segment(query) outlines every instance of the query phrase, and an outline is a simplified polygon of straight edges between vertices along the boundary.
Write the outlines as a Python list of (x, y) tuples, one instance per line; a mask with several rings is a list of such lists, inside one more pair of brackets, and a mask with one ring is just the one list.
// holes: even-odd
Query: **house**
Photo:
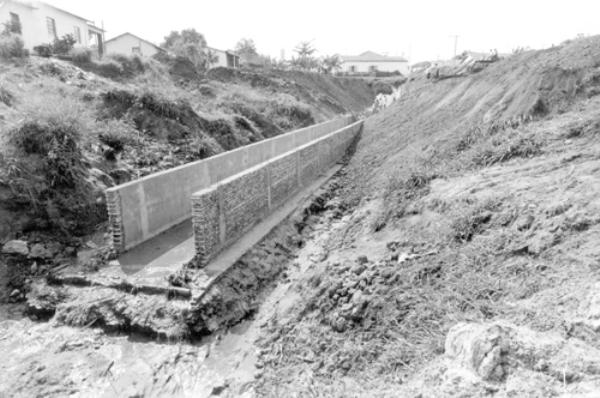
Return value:
[(221, 67), (238, 68), (240, 64), (240, 57), (235, 53), (231, 51), (226, 51), (215, 49), (216, 48), (207, 47), (208, 50), (213, 58), (211, 63), (211, 67)]
[(341, 56), (342, 62), (342, 71), (349, 74), (360, 74), (382, 72), (387, 72), (389, 73), (398, 72), (404, 75), (407, 75), (409, 71), (408, 61), (402, 57), (381, 55), (371, 51), (367, 51), (357, 56)]
[[(147, 40), (128, 32), (110, 39), (105, 42), (106, 53), (109, 54), (113, 53), (116, 54), (130, 55), (137, 54), (137, 55), (150, 57), (160, 52), (166, 52), (164, 49)], [(211, 47), (207, 47), (207, 51), (212, 57), (211, 67), (217, 67), (219, 66), (235, 68), (239, 67), (239, 56), (233, 52), (220, 50)]]
[(150, 57), (160, 52), (164, 52), (164, 49), (147, 40), (141, 38), (131, 33), (127, 32), (110, 39), (105, 42), (106, 53), (108, 54), (115, 53), (113, 54), (132, 55), (134, 54), (142, 56)]
[(72, 35), (75, 40), (75, 47), (85, 47), (94, 48), (102, 55), (104, 48), (103, 37), (104, 31), (94, 25), (92, 21), (56, 7), (50, 4), (39, 1), (0, 0), (0, 24), (9, 24), (13, 32), (21, 35), (26, 48), (30, 50), (37, 45), (52, 43), (56, 38), (60, 38), (68, 34)]

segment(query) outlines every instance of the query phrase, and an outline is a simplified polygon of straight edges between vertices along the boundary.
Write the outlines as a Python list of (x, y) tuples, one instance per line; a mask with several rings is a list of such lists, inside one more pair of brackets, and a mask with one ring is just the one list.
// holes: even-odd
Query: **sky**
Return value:
[(550, 47), (580, 34), (587, 35), (600, 34), (600, 0), (537, 1), (523, 0), (414, 0), (410, 1), (352, 0), (333, 1), (329, 0), (198, 0), (194, 1), (174, 0), (165, 1), (141, 0), (45, 0), (53, 5), (94, 21), (98, 25), (104, 25), (107, 39), (128, 31), (157, 44), (172, 30), (194, 28), (205, 36), (209, 46), (225, 50), (234, 48), (240, 38), (252, 38), (260, 53), (280, 58), (282, 51), (288, 60), (293, 54), (294, 47), (301, 41), (310, 41), (320, 55), (336, 54), (355, 55), (368, 50), (390, 55), (404, 55), (411, 63), (453, 57), (455, 41), (458, 53), (466, 50), (486, 52), (495, 49), (502, 53), (521, 47), (536, 49)]

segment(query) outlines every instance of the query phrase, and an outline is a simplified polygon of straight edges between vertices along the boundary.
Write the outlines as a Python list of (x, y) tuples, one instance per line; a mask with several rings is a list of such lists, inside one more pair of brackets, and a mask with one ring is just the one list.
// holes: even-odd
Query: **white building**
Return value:
[(43, 2), (35, 1), (0, 0), (0, 24), (10, 23), (15, 33), (20, 34), (27, 49), (31, 50), (38, 45), (51, 43), (57, 38), (61, 38), (70, 33), (76, 41), (75, 47), (88, 47), (97, 49), (101, 54), (103, 50), (103, 30), (97, 27), (89, 20)]
[(106, 53), (108, 54), (137, 55), (149, 57), (164, 51), (163, 49), (151, 42), (141, 38), (128, 32), (127, 32), (110, 39), (105, 42)]
[(342, 62), (342, 71), (351, 74), (360, 74), (380, 72), (390, 72), (388, 73), (398, 72), (404, 75), (407, 75), (409, 71), (408, 61), (402, 57), (381, 55), (370, 51), (368, 51), (356, 56), (341, 56)]
[(240, 63), (238, 55), (233, 52), (220, 50), (214, 48), (208, 47), (208, 49), (213, 57), (214, 57), (214, 61), (211, 63), (211, 67), (221, 67), (238, 68)]

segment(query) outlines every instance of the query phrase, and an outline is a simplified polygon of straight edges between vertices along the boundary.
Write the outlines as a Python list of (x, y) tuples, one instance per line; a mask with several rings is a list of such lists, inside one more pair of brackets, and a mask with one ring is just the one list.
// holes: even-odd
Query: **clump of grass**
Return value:
[(287, 95), (280, 95), (276, 97), (265, 106), (264, 113), (268, 119), (272, 121), (276, 126), (285, 131), (289, 131), (294, 129), (308, 126), (314, 124), (315, 120), (309, 108), (305, 105), (300, 103), (292, 97)]
[(126, 56), (119, 54), (108, 54), (107, 58), (114, 61), (120, 65), (123, 71), (124, 76), (129, 77), (144, 73), (147, 68), (147, 64), (137, 55)]
[(124, 120), (112, 119), (108, 119), (97, 124), (97, 133), (99, 141), (111, 148), (111, 156), (122, 152), (127, 145), (131, 145), (137, 142), (138, 135), (137, 131), (133, 125)]
[(70, 52), (72, 62), (76, 64), (77, 65), (81, 65), (90, 63), (92, 60), (92, 52), (90, 49), (86, 48), (73, 48)]
[[(480, 126), (471, 126), (459, 139), (455, 146), (455, 150), (458, 154), (463, 153), (463, 157), (462, 161), (473, 167), (485, 167), (504, 162), (514, 158), (529, 158), (540, 154), (543, 142), (536, 136), (532, 133), (521, 129), (506, 128), (506, 129), (487, 128)], [(462, 163), (461, 167), (468, 166)]]
[(89, 135), (93, 129), (94, 120), (87, 109), (71, 96), (53, 92), (30, 100), (23, 108), (24, 117), (8, 131), (0, 183), (9, 187), (13, 195), (10, 203), (14, 206), (28, 209), (33, 217), (39, 221), (39, 228), (57, 229), (66, 233), (81, 233), (101, 218), (103, 210), (96, 209), (93, 188), (87, 181), (88, 167), (83, 154), (83, 148), (89, 140)]
[(493, 212), (499, 208), (501, 202), (496, 198), (489, 198), (483, 201), (478, 201), (467, 198), (458, 202), (455, 206), (457, 209), (451, 223), (452, 239), (458, 242), (468, 242), (477, 234), (481, 233), (492, 220)]
[(115, 54), (110, 54), (100, 61), (94, 61), (89, 53), (85, 50), (73, 50), (72, 55), (72, 60), (75, 64), (84, 69), (95, 73), (101, 76), (116, 80), (121, 80), (133, 77), (144, 73), (147, 68), (147, 64), (137, 55), (131, 56), (127, 56)]
[(404, 172), (390, 175), (386, 184), (384, 194), (385, 206), (387, 210), (386, 218), (393, 214), (397, 217), (402, 217), (405, 213), (409, 203), (422, 197), (429, 193), (429, 183), (434, 179), (442, 176), (443, 174), (435, 168), (427, 161), (421, 161)]
[(541, 145), (540, 141), (531, 136), (526, 135), (519, 133), (509, 136), (495, 136), (481, 144), (476, 146), (471, 158), (473, 165), (480, 167), (484, 167), (507, 161), (514, 158), (528, 158), (541, 154)]
[(20, 59), (28, 57), (29, 53), (24, 46), (24, 42), (20, 36), (16, 34), (0, 34), (0, 59), (8, 60), (15, 59)]

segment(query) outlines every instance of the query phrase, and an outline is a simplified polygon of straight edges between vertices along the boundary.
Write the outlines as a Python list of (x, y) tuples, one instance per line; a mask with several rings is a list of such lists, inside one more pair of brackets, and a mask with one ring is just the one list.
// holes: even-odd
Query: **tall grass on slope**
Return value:
[(73, 97), (73, 93), (60, 92), (56, 87), (46, 87), (39, 90), (38, 95), (27, 99), (20, 109), (22, 118), (8, 128), (3, 139), (6, 143), (0, 166), (0, 184), (9, 188), (13, 196), (8, 205), (26, 210), (38, 224), (38, 228), (56, 229), (66, 233), (81, 233), (97, 220), (99, 215), (94, 205), (93, 186), (87, 182), (88, 168), (83, 152), (83, 147), (89, 140), (94, 127), (94, 121), (88, 109)]

